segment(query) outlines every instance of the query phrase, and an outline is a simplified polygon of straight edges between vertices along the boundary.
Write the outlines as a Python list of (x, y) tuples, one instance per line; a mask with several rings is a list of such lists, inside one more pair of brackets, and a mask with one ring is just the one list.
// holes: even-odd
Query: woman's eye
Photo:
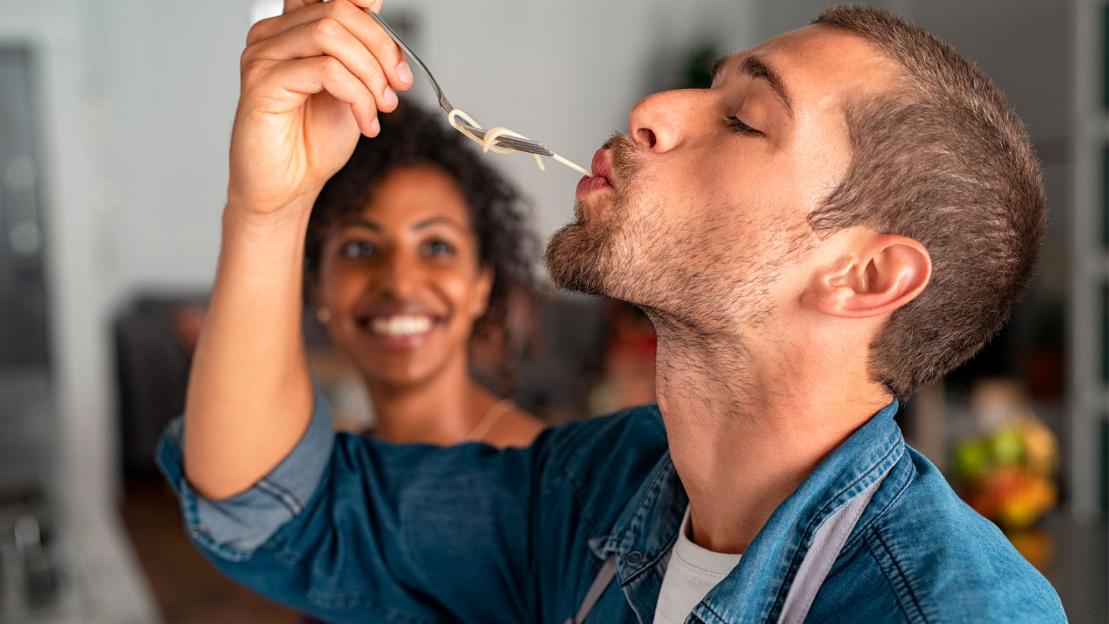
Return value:
[(748, 125), (735, 116), (727, 116), (725, 119), (729, 127), (734, 131), (741, 134), (760, 135), (764, 133)]
[(438, 240), (432, 240), (424, 243), (422, 247), (424, 254), (429, 257), (449, 257), (456, 255), (456, 250), (454, 246), (446, 241)]
[(371, 243), (364, 241), (351, 241), (344, 244), (340, 250), (340, 254), (343, 258), (350, 259), (358, 259), (370, 257), (376, 253), (376, 247)]

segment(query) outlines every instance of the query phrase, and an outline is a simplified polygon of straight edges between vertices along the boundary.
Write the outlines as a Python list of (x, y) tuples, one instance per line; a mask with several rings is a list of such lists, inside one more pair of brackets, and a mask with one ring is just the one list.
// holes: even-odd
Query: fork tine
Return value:
[(534, 141), (528, 140), (518, 140), (507, 138), (499, 138), (497, 140), (497, 144), (519, 151), (544, 156), (551, 156), (554, 154), (549, 149)]
[[(495, 146), (509, 148), (517, 151), (544, 156), (551, 156), (554, 154), (549, 149), (533, 140), (515, 137), (499, 136), (495, 142)], [(480, 135), (481, 140), (485, 138), (486, 132), (481, 131), (474, 134)]]
[[(497, 138), (495, 145), (510, 148), (518, 151), (545, 156), (550, 156), (554, 153), (538, 142), (530, 139), (524, 139), (519, 137), (505, 136), (501, 136)], [(481, 140), (484, 140), (487, 135), (487, 131), (473, 126), (463, 119), (459, 118), (458, 123)]]

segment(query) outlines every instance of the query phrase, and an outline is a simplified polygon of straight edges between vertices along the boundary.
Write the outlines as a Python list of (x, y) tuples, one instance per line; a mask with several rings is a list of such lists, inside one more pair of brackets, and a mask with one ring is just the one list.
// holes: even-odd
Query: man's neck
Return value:
[(864, 354), (834, 354), (828, 349), (794, 349), (778, 342), (773, 348), (748, 348), (741, 339), (709, 336), (658, 321), (657, 397), (667, 430), (672, 460), (690, 500), (692, 540), (700, 546), (718, 552), (743, 553), (776, 508), (795, 490), (825, 456), (892, 399), (880, 387), (868, 380)]

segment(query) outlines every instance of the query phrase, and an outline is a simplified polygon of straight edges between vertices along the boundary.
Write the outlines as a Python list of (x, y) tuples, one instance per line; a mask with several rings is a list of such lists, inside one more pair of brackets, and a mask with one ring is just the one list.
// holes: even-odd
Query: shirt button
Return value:
[(630, 565), (636, 565), (642, 562), (644, 558), (644, 556), (641, 552), (637, 551), (633, 551), (625, 556), (625, 562)]

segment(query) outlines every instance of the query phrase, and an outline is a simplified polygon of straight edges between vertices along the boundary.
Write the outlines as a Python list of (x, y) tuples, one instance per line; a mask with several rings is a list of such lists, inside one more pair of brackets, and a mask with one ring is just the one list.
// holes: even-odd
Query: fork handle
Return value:
[(390, 37), (406, 54), (410, 58), (417, 64), (428, 78), (436, 93), (439, 105), (443, 110), (449, 114), (454, 108), (445, 95), (442, 89), (426, 65), (400, 37), (379, 15), (368, 9), (366, 11), (386, 32)]

